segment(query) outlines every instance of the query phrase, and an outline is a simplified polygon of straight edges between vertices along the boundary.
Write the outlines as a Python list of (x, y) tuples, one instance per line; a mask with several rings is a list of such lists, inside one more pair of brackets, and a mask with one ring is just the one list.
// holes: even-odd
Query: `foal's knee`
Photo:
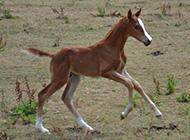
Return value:
[(126, 84), (127, 88), (131, 91), (134, 89), (134, 85), (132, 81), (131, 80), (127, 80)]
[(38, 103), (39, 105), (44, 104), (45, 98), (42, 93), (39, 93), (38, 96)]
[(140, 91), (138, 92), (143, 92), (143, 88), (142, 87), (138, 81), (135, 81), (133, 82), (135, 90)]
[(65, 105), (70, 106), (71, 106), (73, 102), (70, 98), (71, 97), (65, 96), (66, 97), (62, 98), (62, 102), (63, 101)]

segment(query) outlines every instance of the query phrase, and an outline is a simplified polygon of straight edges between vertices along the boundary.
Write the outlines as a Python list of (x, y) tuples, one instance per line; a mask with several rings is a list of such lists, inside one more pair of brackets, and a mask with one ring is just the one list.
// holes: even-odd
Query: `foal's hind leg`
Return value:
[(135, 90), (137, 90), (144, 99), (148, 104), (150, 107), (155, 113), (156, 117), (161, 117), (162, 115), (162, 114), (155, 104), (153, 102), (148, 96), (145, 92), (141, 85), (140, 86), (139, 82), (132, 78), (127, 71), (123, 71), (123, 73), (121, 73), (127, 77), (127, 78), (131, 79), (131, 80), (133, 83)]
[(41, 131), (41, 132), (45, 133), (45, 132), (49, 133), (49, 130), (43, 127), (42, 120), (43, 107), (45, 102), (50, 96), (64, 85), (67, 81), (67, 75), (65, 78), (61, 79), (55, 79), (47, 86), (38, 94), (38, 102), (37, 117), (35, 127)]
[(79, 113), (76, 109), (73, 103), (73, 96), (76, 89), (80, 81), (80, 76), (74, 74), (73, 73), (69, 79), (69, 81), (62, 96), (62, 99), (63, 101), (66, 105), (73, 115), (79, 126), (86, 129), (88, 131), (93, 131), (94, 129), (85, 122)]

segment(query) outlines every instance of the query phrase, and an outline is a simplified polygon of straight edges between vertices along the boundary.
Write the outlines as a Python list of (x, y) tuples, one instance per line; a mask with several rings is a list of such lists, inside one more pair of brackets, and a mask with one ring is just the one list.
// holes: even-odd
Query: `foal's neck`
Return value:
[(127, 30), (127, 23), (123, 23), (123, 22), (127, 22), (122, 20), (124, 19), (122, 19), (109, 31), (104, 39), (105, 42), (111, 47), (120, 51), (122, 51), (124, 47), (126, 41), (128, 37)]

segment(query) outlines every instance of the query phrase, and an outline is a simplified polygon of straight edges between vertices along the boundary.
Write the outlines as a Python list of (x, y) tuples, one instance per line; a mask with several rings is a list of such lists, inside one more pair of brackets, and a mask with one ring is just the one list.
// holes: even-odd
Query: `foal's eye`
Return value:
[(137, 29), (138, 29), (138, 25), (135, 25), (134, 28)]

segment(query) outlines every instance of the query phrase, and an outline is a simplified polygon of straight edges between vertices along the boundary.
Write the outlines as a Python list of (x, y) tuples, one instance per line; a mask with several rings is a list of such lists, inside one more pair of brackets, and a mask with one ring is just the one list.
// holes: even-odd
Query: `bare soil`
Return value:
[[(15, 18), (9, 19), (0, 18), (0, 32), (7, 41), (6, 47), (0, 53), (0, 100), (5, 95), (4, 101), (6, 106), (0, 107), (0, 139), (4, 140), (8, 139), (21, 140), (34, 140), (82, 139), (103, 139), (124, 140), (128, 139), (133, 140), (137, 139), (156, 140), (186, 140), (190, 139), (190, 103), (177, 103), (176, 96), (184, 92), (190, 93), (190, 37), (190, 1), (186, 0), (174, 0), (170, 1), (154, 0), (112, 0), (108, 1), (104, 0), (31, 0), (27, 1), (23, 0), (4, 0), (1, 9), (8, 9)], [(142, 7), (142, 14), (141, 18), (144, 22), (146, 28), (153, 38), (153, 41), (150, 47), (146, 47), (141, 43), (133, 39), (128, 39), (125, 47), (125, 51), (128, 57), (126, 68), (130, 74), (142, 84), (147, 94), (154, 98), (158, 106), (163, 113), (163, 119), (157, 119), (147, 106), (142, 99), (134, 99), (137, 105), (128, 117), (121, 121), (120, 114), (127, 105), (127, 90), (124, 86), (109, 80), (98, 78), (83, 77), (75, 96), (79, 112), (90, 125), (100, 132), (92, 135), (85, 135), (83, 131), (79, 129), (71, 114), (60, 99), (64, 87), (51, 97), (46, 104), (48, 111), (44, 116), (44, 125), (51, 131), (51, 135), (42, 134), (34, 129), (34, 124), (24, 125), (18, 123), (12, 126), (12, 121), (3, 110), (9, 111), (16, 105), (15, 88), (15, 82), (17, 78), (22, 79), (26, 74), (31, 86), (39, 91), (42, 89), (42, 83), (49, 81), (50, 77), (48, 68), (50, 59), (46, 58), (39, 58), (23, 54), (21, 50), (30, 47), (34, 47), (51, 52), (55, 52), (65, 47), (80, 45), (84, 46), (95, 43), (105, 36), (113, 24), (114, 24), (121, 18), (117, 16), (110, 17), (109, 14), (116, 10), (122, 15), (126, 15), (128, 10), (137, 11), (138, 7)], [(177, 82), (175, 93), (171, 95), (165, 96), (166, 88), (166, 80), (168, 74), (173, 74)], [(160, 82), (160, 87), (163, 95), (156, 95), (153, 80), (154, 75)], [(59, 7), (64, 7), (64, 15), (68, 18), (59, 19), (57, 14), (51, 10), (54, 8), (61, 9)], [(103, 8), (107, 1), (106, 11), (107, 16), (99, 17), (93, 16), (98, 14), (98, 7)], [(166, 9), (162, 9), (164, 4)]]

